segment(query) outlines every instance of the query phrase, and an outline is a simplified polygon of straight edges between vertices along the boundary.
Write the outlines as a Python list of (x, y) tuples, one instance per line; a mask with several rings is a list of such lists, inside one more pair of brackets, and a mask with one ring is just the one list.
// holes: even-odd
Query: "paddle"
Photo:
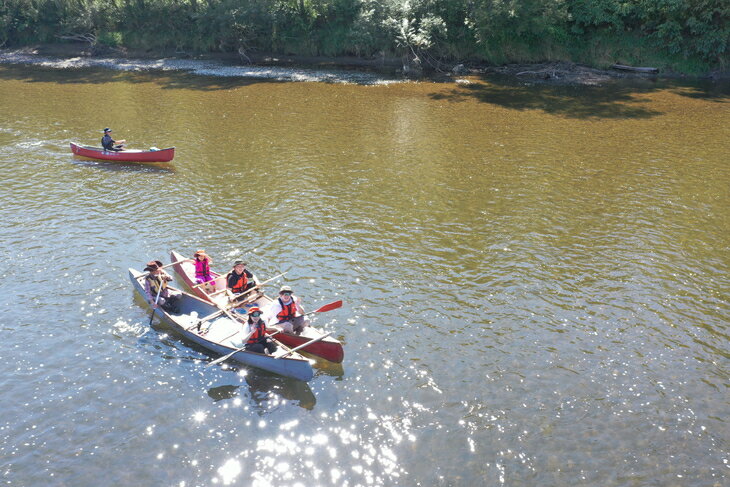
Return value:
[[(181, 262), (189, 260), (193, 260), (191, 259), (183, 259), (182, 261), (178, 261), (173, 263), (171, 263), (157, 268), (159, 269), (163, 269), (174, 265)], [(137, 278), (139, 279), (145, 277), (150, 274), (150, 272), (146, 272), (142, 274), (140, 274)]]
[(328, 332), (297, 347), (288, 351), (288, 352), (283, 355), (276, 357), (276, 359), (285, 358), (301, 349), (302, 349), (314, 343), (322, 340), (332, 334), (332, 332)]
[[(328, 311), (339, 308), (343, 305), (342, 299), (334, 302), (324, 305), (316, 310), (305, 313), (300, 316), (306, 316), (314, 314)], [(276, 326), (289, 320), (284, 320), (267, 326)]]
[(152, 307), (152, 311), (148, 327), (152, 325), (153, 320), (155, 313), (156, 306), (158, 302), (163, 286), (162, 282), (160, 282), (156, 298), (155, 299), (154, 306)]
[[(287, 273), (285, 272), (264, 281), (238, 295), (235, 295), (235, 300), (247, 294), (269, 282), (285, 275)], [(214, 296), (220, 294), (229, 290), (230, 289), (226, 288), (211, 293), (207, 296)], [(192, 286), (192, 288), (196, 288), (208, 284), (205, 282), (201, 283)], [(211, 281), (214, 281), (218, 278), (216, 278)], [(220, 278), (224, 276), (219, 275)]]
[[(227, 310), (221, 309), (219, 309), (219, 310), (203, 317), (198, 320), (199, 323), (205, 322), (217, 317), (225, 313), (227, 313)], [(192, 329), (195, 325), (194, 325), (187, 329)]]
[(343, 300), (340, 300), (324, 305), (318, 309), (310, 312), (308, 312), (301, 316), (307, 316), (315, 313), (319, 313), (328, 311), (342, 307), (343, 302), (341, 301)]
[(232, 300), (232, 302), (238, 301), (240, 298), (251, 292), (256, 289), (257, 289), (266, 284), (285, 275), (288, 271), (287, 271), (264, 281), (247, 290), (240, 294), (236, 295), (235, 296)]
[(252, 330), (243, 340), (244, 345), (230, 353), (211, 362), (205, 366), (208, 367), (215, 365), (222, 362), (226, 360), (235, 354), (245, 349), (246, 343), (251, 336), (257, 330)]
[[(222, 362), (229, 358), (236, 353), (245, 349), (245, 345), (244, 346), (233, 351), (225, 356), (219, 358), (213, 361), (205, 366), (208, 367)], [(271, 334), (265, 335), (268, 337), (272, 337), (276, 335), (282, 331), (280, 330)], [(253, 331), (245, 338), (245, 342), (248, 340), (253, 333)]]
[[(209, 298), (210, 297), (218, 295), (228, 291), (227, 287), (223, 289), (219, 290), (212, 293), (208, 293)], [(206, 283), (201, 283), (201, 285), (204, 284)], [(196, 286), (194, 287), (200, 287), (198, 286), (200, 285)], [(210, 282), (212, 281), (207, 281)]]
[[(326, 304), (318, 309), (310, 312), (305, 313), (303, 316), (311, 315), (311, 314), (324, 312), (339, 308), (343, 305), (342, 299), (334, 302)], [(210, 320), (225, 313), (228, 314), (227, 310), (222, 309), (215, 312), (205, 316), (197, 321), (200, 323)], [(197, 324), (197, 323), (186, 329), (188, 330), (194, 328)], [(275, 326), (281, 323), (277, 323), (268, 326)]]
[(208, 281), (200, 283), (197, 284), (192, 286), (193, 289), (203, 286), (207, 284), (214, 284), (217, 279), (217, 277), (215, 277)]

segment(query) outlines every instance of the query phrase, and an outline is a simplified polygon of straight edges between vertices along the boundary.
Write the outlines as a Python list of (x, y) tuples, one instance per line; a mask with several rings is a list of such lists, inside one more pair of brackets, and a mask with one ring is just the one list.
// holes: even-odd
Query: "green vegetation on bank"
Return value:
[(105, 46), (201, 52), (223, 51), (247, 53), (259, 51), (310, 56), (401, 56), (409, 62), (434, 67), (466, 61), (494, 63), (566, 60), (586, 63), (601, 67), (614, 63), (650, 65), (682, 72), (696, 73), (727, 67), (730, 32), (730, 2), (724, 0), (238, 0), (4, 0), (0, 6), (0, 46), (7, 47), (57, 41), (64, 36), (86, 36)]

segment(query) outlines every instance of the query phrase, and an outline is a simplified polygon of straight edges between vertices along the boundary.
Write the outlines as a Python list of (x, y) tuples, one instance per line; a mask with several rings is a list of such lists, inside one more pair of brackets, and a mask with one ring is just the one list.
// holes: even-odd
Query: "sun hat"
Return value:
[(291, 293), (293, 292), (291, 287), (287, 285), (285, 285), (281, 287), (279, 291), (279, 294), (285, 293), (286, 292)]
[(233, 265), (234, 267), (240, 265), (246, 266), (247, 264), (247, 262), (240, 260), (236, 260)]
[(261, 310), (258, 306), (254, 305), (255, 306), (251, 306), (248, 310), (248, 314), (251, 314), (255, 312), (261, 312)]
[(197, 250), (194, 255), (195, 256), (201, 255), (206, 256), (205, 250)]
[(102, 131), (105, 133), (112, 132), (112, 129), (110, 128), (106, 128)]

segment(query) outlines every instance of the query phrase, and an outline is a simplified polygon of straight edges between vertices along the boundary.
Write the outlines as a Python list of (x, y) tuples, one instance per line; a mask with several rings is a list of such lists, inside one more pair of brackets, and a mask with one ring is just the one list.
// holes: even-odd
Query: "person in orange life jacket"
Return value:
[[(145, 284), (144, 288), (147, 299), (154, 310), (160, 305), (165, 311), (176, 314), (179, 310), (179, 302), (181, 295), (176, 292), (170, 290), (167, 283), (172, 281), (172, 277), (163, 270), (161, 261), (149, 261), (143, 271), (150, 272), (145, 278)], [(159, 292), (159, 299), (155, 302)]]
[(253, 274), (248, 270), (246, 268), (247, 263), (240, 260), (234, 261), (233, 269), (226, 275), (227, 287), (229, 290), (235, 294), (240, 294), (251, 288), (255, 287), (258, 283)]
[(123, 151), (123, 144), (127, 141), (125, 140), (116, 141), (112, 139), (111, 134), (112, 130), (109, 128), (104, 128), (104, 135), (101, 140), (102, 147), (108, 151)]
[(248, 319), (247, 321), (248, 327), (243, 327), (246, 334), (253, 332), (245, 345), (245, 349), (252, 352), (273, 354), (278, 348), (271, 338), (266, 335), (266, 324), (261, 318), (262, 312), (259, 307), (254, 305), (248, 311)]
[(279, 292), (279, 298), (271, 302), (264, 314), (264, 318), (270, 326), (276, 326), (281, 328), (284, 332), (289, 333), (301, 334), (304, 328), (309, 325), (309, 321), (303, 316), (305, 312), (301, 303), (301, 299), (293, 294), (292, 288), (288, 286), (282, 286)]
[(211, 258), (206, 254), (204, 250), (198, 250), (194, 255), (195, 272), (196, 280), (196, 284), (207, 283), (206, 287), (210, 287), (211, 292), (215, 290), (215, 279), (211, 274), (210, 266), (213, 262)]

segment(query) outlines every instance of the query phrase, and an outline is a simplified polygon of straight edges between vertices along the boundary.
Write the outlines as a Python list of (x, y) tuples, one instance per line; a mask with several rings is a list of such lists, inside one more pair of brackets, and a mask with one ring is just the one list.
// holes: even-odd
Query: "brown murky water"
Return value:
[[(647, 82), (592, 88), (530, 86), (474, 79), (468, 84), (409, 83), (372, 86), (258, 81), (186, 75), (0, 66), (0, 140), (1, 202), (3, 363), (0, 444), (3, 483), (12, 485), (152, 485), (445, 485), (721, 486), (728, 482), (728, 351), (730, 244), (730, 91), (724, 86)], [(148, 315), (127, 281), (126, 270), (175, 250), (187, 253), (206, 248), (220, 272), (242, 256), (262, 279), (283, 272), (310, 309), (341, 297), (345, 307), (319, 316), (315, 322), (347, 343), (343, 366), (319, 363), (314, 381), (304, 384), (253, 370), (204, 367), (209, 356), (179, 339), (160, 323), (148, 328)], [(177, 146), (173, 163), (145, 166), (74, 159), (67, 143), (96, 144), (105, 125), (135, 148)]]

